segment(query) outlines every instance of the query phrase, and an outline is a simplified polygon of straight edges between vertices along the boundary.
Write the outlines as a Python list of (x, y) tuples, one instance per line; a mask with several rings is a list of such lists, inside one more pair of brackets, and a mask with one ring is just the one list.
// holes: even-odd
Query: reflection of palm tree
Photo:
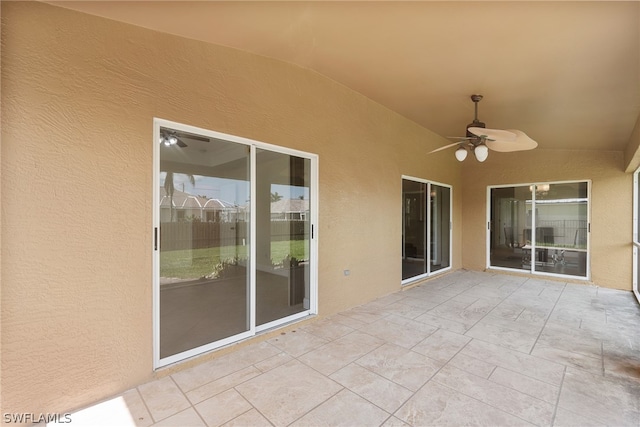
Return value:
[(271, 193), (271, 203), (276, 202), (282, 199), (283, 197), (282, 195), (278, 194), (277, 190), (275, 193)]
[[(170, 221), (173, 222), (174, 218), (174, 214), (173, 195), (175, 190), (174, 183), (174, 173), (167, 170), (164, 182), (164, 187), (166, 194), (170, 200)], [(187, 178), (193, 187), (195, 184), (195, 180), (194, 176), (189, 174), (185, 174)]]

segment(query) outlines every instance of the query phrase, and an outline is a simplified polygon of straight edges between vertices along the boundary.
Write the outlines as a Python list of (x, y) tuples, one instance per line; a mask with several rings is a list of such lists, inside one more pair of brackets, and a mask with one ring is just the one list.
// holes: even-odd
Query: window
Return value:
[[(156, 119), (154, 126), (154, 367), (160, 367), (254, 335), (259, 332), (317, 312), (317, 268), (316, 264), (317, 242), (312, 230), (317, 220), (317, 156), (220, 133)], [(300, 219), (299, 211), (307, 213), (304, 219)]]
[(408, 283), (436, 272), (450, 269), (451, 251), (451, 187), (422, 180), (415, 178), (403, 177), (402, 182), (402, 284)]
[(589, 204), (589, 182), (534, 183), (515, 186), (495, 187), (489, 189), (489, 267), (523, 270), (535, 273), (570, 276), (588, 278)]

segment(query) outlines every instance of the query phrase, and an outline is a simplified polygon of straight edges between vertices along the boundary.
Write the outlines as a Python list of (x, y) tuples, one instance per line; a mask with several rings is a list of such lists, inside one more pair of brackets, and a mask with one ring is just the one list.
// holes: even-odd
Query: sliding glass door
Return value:
[(259, 331), (315, 312), (315, 244), (313, 228), (317, 205), (314, 184), (315, 156), (240, 138), (157, 119), (155, 123), (154, 236), (154, 365), (159, 367), (250, 336)]
[(250, 160), (247, 148), (240, 144), (169, 128), (160, 127), (161, 138), (176, 138), (179, 142), (160, 145), (160, 155), (159, 210), (159, 293), (160, 299), (159, 336), (159, 352), (162, 359), (246, 332), (250, 330), (249, 305), (250, 288), (249, 271), (249, 238), (250, 218), (247, 202), (250, 192)]
[(256, 160), (257, 198), (257, 236), (256, 243), (258, 249), (256, 285), (257, 309), (257, 325), (262, 329), (281, 318), (297, 314), (309, 309), (310, 287), (310, 248), (311, 228), (310, 213), (311, 170), (310, 159), (290, 155), (257, 148)]
[(437, 271), (444, 270), (450, 268), (451, 252), (451, 187), (407, 177), (402, 179), (402, 283), (408, 283)]
[(523, 270), (533, 272), (588, 278), (589, 194), (589, 184), (585, 181), (580, 182), (540, 183), (516, 186), (490, 188), (490, 199), (489, 266), (494, 267)]

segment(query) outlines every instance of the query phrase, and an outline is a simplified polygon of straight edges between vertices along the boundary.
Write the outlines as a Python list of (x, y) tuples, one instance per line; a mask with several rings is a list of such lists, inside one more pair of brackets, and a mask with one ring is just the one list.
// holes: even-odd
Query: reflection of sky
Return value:
[[(195, 186), (191, 184), (186, 174), (175, 173), (174, 176), (174, 188), (179, 191), (183, 191), (192, 195), (201, 196), (205, 196), (209, 198), (218, 199), (238, 205), (246, 205), (249, 199), (249, 182), (230, 179), (201, 176), (195, 175)], [(309, 188), (274, 184), (271, 187), (271, 192), (280, 194), (283, 199), (296, 199), (302, 196), (306, 199), (309, 199)], [(163, 186), (166, 174), (165, 172), (160, 172), (160, 185)]]

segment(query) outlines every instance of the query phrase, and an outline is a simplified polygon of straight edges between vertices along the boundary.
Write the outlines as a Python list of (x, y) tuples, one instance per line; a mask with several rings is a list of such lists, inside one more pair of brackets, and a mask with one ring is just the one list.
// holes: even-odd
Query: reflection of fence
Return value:
[[(161, 247), (163, 251), (183, 249), (197, 249), (214, 247), (242, 245), (243, 241), (247, 243), (249, 222), (195, 222), (162, 222), (160, 229)], [(305, 236), (305, 227), (308, 223), (307, 221), (271, 221), (271, 241), (303, 240)]]
[(553, 228), (553, 244), (568, 247), (577, 246), (586, 246), (586, 240), (587, 220), (540, 220), (535, 222), (537, 227)]

